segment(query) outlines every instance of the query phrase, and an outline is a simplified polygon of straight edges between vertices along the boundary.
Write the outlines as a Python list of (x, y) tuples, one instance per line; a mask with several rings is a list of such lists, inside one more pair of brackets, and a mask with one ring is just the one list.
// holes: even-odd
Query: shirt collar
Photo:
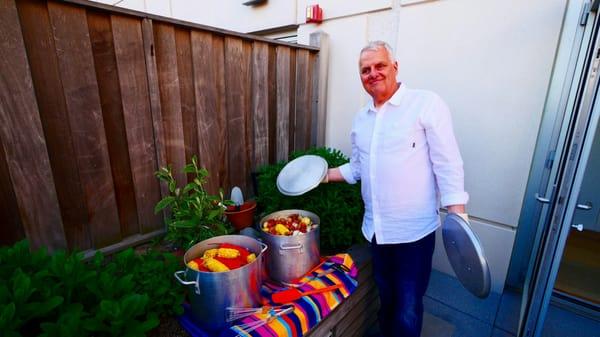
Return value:
[[(385, 104), (389, 103), (395, 106), (398, 106), (407, 89), (406, 85), (400, 82), (398, 83), (399, 87), (393, 95)], [(366, 111), (374, 113), (377, 111), (374, 105), (374, 103), (372, 99), (371, 99), (368, 104), (368, 110)]]

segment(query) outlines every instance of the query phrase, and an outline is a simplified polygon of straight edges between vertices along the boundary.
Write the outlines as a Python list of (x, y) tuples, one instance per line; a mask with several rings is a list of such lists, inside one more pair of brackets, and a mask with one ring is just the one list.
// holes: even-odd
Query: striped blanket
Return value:
[[(278, 316), (274, 316), (272, 311), (250, 315), (233, 322), (231, 327), (220, 332), (219, 337), (261, 337), (265, 336), (274, 337), (301, 337), (314, 327), (356, 289), (358, 270), (349, 254), (339, 254), (324, 259), (317, 267), (305, 275), (298, 283), (309, 281), (297, 289), (302, 292), (340, 284), (340, 288), (330, 291), (302, 297), (284, 306), (291, 312)], [(264, 306), (282, 306), (272, 302), (272, 294), (289, 288), (270, 282), (264, 282), (261, 291)], [(181, 324), (192, 336), (205, 337), (211, 336), (201, 331), (201, 327), (193, 326), (191, 320), (180, 319)]]

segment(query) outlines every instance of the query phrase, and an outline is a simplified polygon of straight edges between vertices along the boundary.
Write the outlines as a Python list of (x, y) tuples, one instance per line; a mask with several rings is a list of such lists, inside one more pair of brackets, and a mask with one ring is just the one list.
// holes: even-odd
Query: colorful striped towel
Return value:
[[(234, 322), (232, 326), (221, 333), (220, 337), (232, 337), (236, 336), (249, 337), (273, 336), (284, 337), (301, 337), (325, 317), (356, 289), (358, 270), (349, 254), (339, 254), (327, 258), (298, 282), (310, 281), (297, 289), (305, 291), (322, 288), (333, 285), (342, 284), (340, 288), (332, 291), (305, 296), (292, 303), (294, 310), (290, 313), (276, 317), (267, 324), (261, 326), (249, 332), (243, 327), (269, 318), (269, 314), (257, 314), (246, 317)], [(271, 296), (274, 292), (289, 289), (266, 281), (261, 290), (265, 305), (277, 305), (271, 302)], [(333, 269), (332, 272), (319, 276), (321, 272)]]

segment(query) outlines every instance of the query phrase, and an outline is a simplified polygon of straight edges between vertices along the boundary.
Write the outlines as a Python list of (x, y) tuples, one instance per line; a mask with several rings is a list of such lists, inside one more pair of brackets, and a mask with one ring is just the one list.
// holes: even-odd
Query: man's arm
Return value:
[(328, 169), (327, 173), (325, 177), (322, 182), (324, 183), (333, 182), (345, 182), (345, 180), (341, 172), (339, 167), (334, 168)]
[(463, 163), (453, 131), (451, 116), (448, 108), (441, 98), (437, 97), (431, 108), (426, 112), (423, 119), (426, 126), (426, 135), (429, 148), (430, 159), (432, 163), (434, 172), (441, 197), (441, 205), (447, 209), (448, 213), (456, 213), (460, 215), (466, 213), (465, 206), (468, 200), (468, 194), (464, 190), (464, 178)]

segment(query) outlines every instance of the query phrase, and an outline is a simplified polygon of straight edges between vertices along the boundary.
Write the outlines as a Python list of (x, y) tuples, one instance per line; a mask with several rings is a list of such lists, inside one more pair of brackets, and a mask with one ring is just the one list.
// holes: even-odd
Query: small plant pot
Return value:
[(256, 201), (251, 200), (245, 202), (240, 206), (228, 206), (225, 212), (226, 217), (236, 230), (240, 230), (253, 225), (255, 210), (256, 212)]

